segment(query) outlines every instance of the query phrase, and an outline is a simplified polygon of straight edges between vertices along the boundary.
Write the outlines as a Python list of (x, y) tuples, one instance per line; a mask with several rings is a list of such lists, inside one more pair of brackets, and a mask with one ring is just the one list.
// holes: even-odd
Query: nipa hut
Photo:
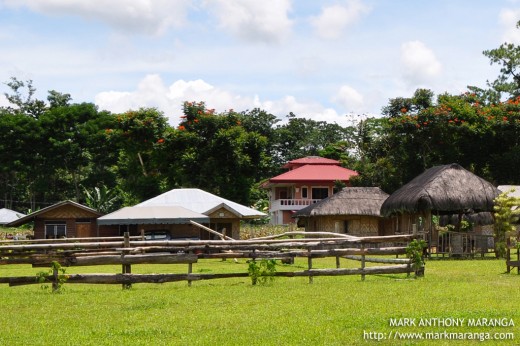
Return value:
[[(461, 222), (465, 218), (469, 219), (477, 217), (471, 214), (493, 211), (493, 200), (498, 196), (499, 192), (492, 184), (454, 163), (430, 168), (393, 193), (383, 204), (381, 208), (381, 214), (386, 216), (395, 215), (394, 233), (412, 233), (414, 225), (418, 230), (426, 233), (431, 245), (435, 245), (437, 239), (436, 230), (432, 223), (432, 216), (456, 215), (455, 229), (459, 230)], [(453, 216), (448, 217), (453, 220)]]
[(293, 217), (298, 218), (298, 225), (305, 228), (306, 232), (313, 232), (317, 231), (343, 233), (358, 236), (373, 236), (389, 234), (391, 231), (391, 224), (381, 216), (380, 211), (381, 206), (388, 196), (387, 194), (377, 187), (346, 187), (339, 192), (329, 197), (296, 212)]

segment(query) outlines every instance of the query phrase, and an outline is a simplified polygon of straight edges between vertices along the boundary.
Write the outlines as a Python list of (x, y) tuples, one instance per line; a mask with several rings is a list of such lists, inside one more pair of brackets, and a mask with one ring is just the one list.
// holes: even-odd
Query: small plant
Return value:
[(460, 231), (463, 232), (471, 232), (473, 229), (473, 224), (466, 220), (462, 220), (460, 224)]
[(424, 276), (424, 268), (425, 264), (424, 257), (424, 250), (427, 245), (425, 241), (421, 239), (421, 240), (414, 239), (407, 245), (406, 251), (407, 257), (411, 259), (412, 267), (414, 270), (416, 276)]
[(509, 195), (516, 190), (512, 189), (499, 195), (494, 201), (494, 214), (495, 220), (494, 227), (495, 249), (495, 254), (497, 258), (506, 258), (507, 249), (506, 240), (508, 232), (514, 232), (516, 229), (515, 224), (520, 217), (520, 198)]
[(49, 288), (48, 282), (52, 282), (53, 293), (61, 293), (63, 290), (63, 286), (69, 277), (66, 273), (65, 275), (66, 269), (62, 267), (60, 263), (56, 261), (52, 261), (50, 270), (38, 272), (36, 275), (37, 277), (37, 281), (41, 284), (41, 288), (45, 289)]
[(256, 285), (258, 283), (262, 284), (266, 284), (274, 280), (274, 276), (276, 272), (276, 261), (273, 259), (263, 259), (258, 263), (254, 259), (250, 261), (249, 260), (248, 273), (252, 281), (252, 285)]

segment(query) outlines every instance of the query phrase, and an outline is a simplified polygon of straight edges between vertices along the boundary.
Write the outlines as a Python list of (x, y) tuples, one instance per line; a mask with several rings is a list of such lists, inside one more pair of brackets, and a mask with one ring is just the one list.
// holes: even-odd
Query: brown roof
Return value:
[(398, 212), (414, 212), (430, 210), (448, 214), (457, 211), (472, 211), (477, 212), (493, 210), (493, 200), (498, 196), (499, 192), (492, 184), (454, 163), (447, 165), (433, 167), (427, 170), (393, 193), (382, 205), (381, 214), (386, 215)]
[(91, 208), (70, 200), (66, 200), (36, 211), (9, 223), (5, 226), (12, 227), (16, 227), (27, 223), (33, 221), (36, 217), (44, 214), (55, 209), (65, 206), (72, 206), (80, 209), (87, 212), (91, 213), (96, 218), (103, 214)]
[(339, 192), (329, 197), (296, 212), (294, 217), (305, 217), (331, 215), (363, 215), (379, 217), (382, 203), (387, 199), (388, 195), (378, 187), (346, 187)]

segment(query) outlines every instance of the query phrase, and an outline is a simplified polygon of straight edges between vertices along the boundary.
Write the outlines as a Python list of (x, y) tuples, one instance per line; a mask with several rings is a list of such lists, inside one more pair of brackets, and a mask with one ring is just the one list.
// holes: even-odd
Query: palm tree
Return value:
[(89, 191), (84, 187), (84, 193), (86, 201), (87, 206), (96, 210), (102, 213), (108, 213), (115, 210), (117, 207), (117, 202), (119, 201), (120, 197), (116, 189), (110, 190), (104, 185), (100, 187), (95, 187), (93, 191)]

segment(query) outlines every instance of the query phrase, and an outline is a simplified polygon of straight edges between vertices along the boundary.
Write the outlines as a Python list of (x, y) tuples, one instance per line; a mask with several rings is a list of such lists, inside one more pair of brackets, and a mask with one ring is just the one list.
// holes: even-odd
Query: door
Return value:
[(76, 237), (79, 238), (83, 238), (92, 237), (91, 233), (90, 232), (90, 228), (91, 224), (89, 223), (76, 223)]

